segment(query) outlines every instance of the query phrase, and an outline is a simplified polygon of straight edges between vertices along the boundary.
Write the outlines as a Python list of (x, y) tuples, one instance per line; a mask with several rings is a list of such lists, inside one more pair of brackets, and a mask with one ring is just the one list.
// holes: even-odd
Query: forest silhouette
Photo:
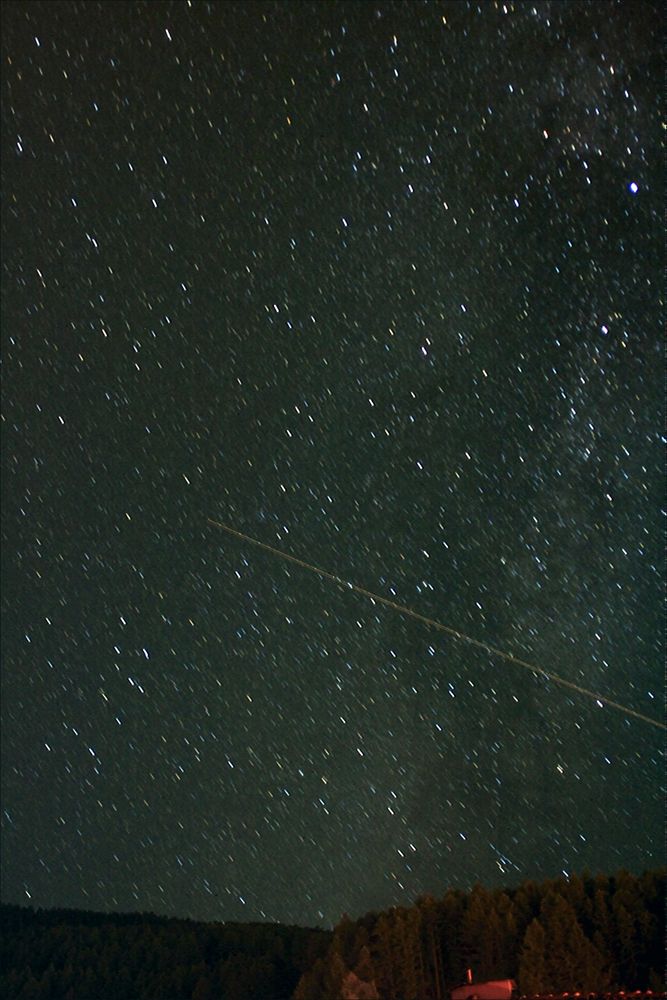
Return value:
[(411, 906), (368, 913), (356, 920), (344, 915), (333, 931), (269, 924), (205, 923), (148, 914), (99, 913), (75, 910), (41, 910), (6, 904), (1, 906), (0, 996), (12, 1000), (276, 1000), (446, 1000), (452, 988), (466, 980), (466, 969), (473, 968), (475, 981), (508, 978), (515, 979), (522, 997), (611, 996), (639, 992), (645, 996), (664, 995), (665, 869), (633, 875), (623, 871), (612, 876), (584, 874), (540, 882), (526, 881), (514, 888), (488, 889), (476, 884), (469, 892), (451, 888), (442, 897), (422, 896)]

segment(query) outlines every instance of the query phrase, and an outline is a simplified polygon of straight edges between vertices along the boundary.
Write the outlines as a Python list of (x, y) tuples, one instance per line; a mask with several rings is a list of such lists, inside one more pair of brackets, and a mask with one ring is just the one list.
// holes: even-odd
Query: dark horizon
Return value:
[[(345, 918), (361, 920), (370, 913), (382, 911), (371, 909), (353, 914), (342, 912), (330, 925), (316, 924), (311, 925), (295, 924), (288, 924), (278, 921), (246, 921), (213, 919), (203, 920), (195, 916), (158, 911), (91, 909), (54, 905), (43, 907), (32, 903), (10, 902), (0, 896), (0, 907), (16, 907), (22, 910), (38, 913), (69, 913), (86, 914), (92, 917), (107, 917), (139, 918), (145, 916), (161, 921), (178, 921), (207, 924), (227, 924), (292, 927), (329, 933)], [(667, 866), (632, 871), (623, 867), (609, 875), (601, 871), (583, 871), (572, 873), (572, 877), (583, 880), (601, 878), (615, 879), (620, 875), (629, 875), (638, 878), (652, 874), (667, 874)], [(476, 885), (462, 886), (451, 883), (437, 891), (424, 889), (415, 898), (396, 905), (415, 906), (421, 898), (428, 897), (436, 898), (450, 892), (470, 893)], [(529, 875), (524, 881), (490, 887), (485, 887), (510, 893), (515, 892), (521, 883), (533, 881), (539, 883), (541, 879), (533, 879)], [(558, 876), (554, 876), (550, 881), (559, 882)]]

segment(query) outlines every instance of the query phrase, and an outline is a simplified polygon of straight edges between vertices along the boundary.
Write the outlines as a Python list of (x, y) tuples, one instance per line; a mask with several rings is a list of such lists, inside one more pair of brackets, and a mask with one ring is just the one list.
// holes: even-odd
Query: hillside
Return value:
[(11, 1000), (290, 1000), (336, 1000), (341, 997), (386, 1000), (443, 1000), (454, 985), (464, 981), (467, 967), (473, 967), (476, 979), (515, 978), (522, 994), (530, 996), (579, 992), (591, 994), (663, 990), (665, 871), (634, 876), (622, 871), (613, 876), (576, 876), (539, 883), (527, 881), (515, 888), (488, 890), (479, 884), (469, 892), (450, 890), (441, 897), (423, 896), (413, 906), (373, 912), (354, 920), (344, 916), (333, 932), (270, 924), (202, 923), (147, 914), (115, 914), (70, 910), (36, 910), (10, 905), (0, 907), (0, 995)]
[(301, 975), (326, 953), (331, 932), (270, 924), (213, 924), (160, 917), (150, 913), (129, 914), (101, 913), (73, 910), (36, 910), (4, 904), (0, 909), (0, 995), (7, 1000), (193, 1000), (270, 1000), (289, 1000)]

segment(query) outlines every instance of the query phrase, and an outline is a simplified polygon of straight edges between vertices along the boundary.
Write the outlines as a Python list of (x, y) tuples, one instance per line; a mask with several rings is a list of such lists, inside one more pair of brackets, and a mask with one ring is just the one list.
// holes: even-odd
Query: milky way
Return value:
[(635, 3), (4, 3), (3, 8), (3, 451), (2, 867), (4, 901), (226, 919), (322, 923), (480, 881), (492, 887), (577, 871), (641, 870), (662, 860), (661, 730), (450, 637), (215, 528), (210, 518), (658, 721), (662, 720), (662, 379), (662, 74), (657, 4)]

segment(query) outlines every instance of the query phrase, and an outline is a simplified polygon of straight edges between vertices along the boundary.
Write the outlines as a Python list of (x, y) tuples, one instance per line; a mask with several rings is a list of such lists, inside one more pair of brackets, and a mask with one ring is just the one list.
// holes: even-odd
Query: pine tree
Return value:
[(495, 975), (504, 978), (510, 978), (516, 975), (519, 940), (517, 934), (517, 925), (514, 906), (510, 896), (504, 891), (494, 893), (495, 906), (500, 924), (500, 946)]
[(626, 872), (621, 872), (616, 876), (611, 908), (613, 913), (615, 928), (615, 947), (619, 963), (619, 977), (624, 988), (630, 990), (645, 987), (648, 982), (651, 967), (654, 962), (654, 942), (660, 935), (660, 926), (663, 917), (651, 909), (655, 904), (647, 890), (649, 884)]
[(403, 912), (397, 919), (396, 927), (399, 939), (399, 965), (402, 988), (400, 995), (404, 1000), (417, 1000), (421, 995), (423, 984), (423, 959), (421, 939), (420, 913), (415, 907)]
[(546, 896), (542, 906), (541, 917), (546, 936), (546, 984), (549, 991), (560, 992), (582, 991), (595, 992), (606, 988), (605, 962), (603, 957), (591, 942), (585, 936), (572, 907), (562, 896), (552, 891)]
[(362, 944), (358, 951), (358, 955), (354, 970), (357, 977), (363, 981), (369, 983), (374, 981), (375, 977), (375, 972), (368, 944)]
[(376, 923), (371, 936), (371, 955), (376, 975), (376, 981), (383, 1000), (398, 1000), (398, 986), (394, 962), (394, 951), (392, 925), (389, 914), (382, 913)]
[(482, 885), (475, 885), (470, 896), (461, 929), (461, 942), (463, 955), (466, 959), (466, 966), (473, 969), (477, 981), (499, 977), (504, 957), (504, 932), (493, 896)]
[(528, 995), (535, 995), (545, 992), (547, 986), (546, 975), (545, 930), (537, 917), (529, 925), (525, 934), (519, 960), (518, 983), (521, 993)]
[(298, 983), (295, 991), (293, 995), (293, 1000), (321, 1000), (324, 994), (323, 989), (326, 965), (326, 961), (322, 958), (317, 958), (311, 969), (303, 973)]
[(329, 1000), (338, 1000), (342, 995), (342, 984), (348, 971), (338, 948), (332, 945), (326, 960), (322, 985), (323, 991), (320, 995), (321, 998), (325, 997)]
[(626, 907), (615, 897), (612, 904), (613, 908), (615, 931), (615, 950), (618, 960), (619, 985), (623, 988), (629, 990), (633, 989), (638, 979), (638, 945), (634, 920)]
[(425, 985), (426, 995), (437, 1000), (443, 1000), (444, 994), (443, 963), (441, 941), (441, 926), (442, 918), (440, 909), (435, 899), (431, 896), (422, 896), (417, 903), (421, 917), (423, 943), (425, 950)]
[(601, 887), (595, 886), (593, 902), (593, 943), (605, 960), (606, 968), (606, 977), (610, 986), (616, 983), (618, 977), (616, 965), (613, 958), (614, 952), (614, 927), (607, 894)]
[(344, 963), (347, 967), (351, 967), (354, 963), (356, 957), (355, 952), (355, 947), (358, 930), (356, 923), (344, 912), (339, 922), (334, 929), (334, 944), (338, 951)]
[(461, 890), (448, 890), (439, 906), (443, 931), (440, 938), (443, 963), (443, 982), (450, 988), (462, 983), (465, 977), (466, 959), (463, 953), (460, 930), (466, 906), (466, 896)]

